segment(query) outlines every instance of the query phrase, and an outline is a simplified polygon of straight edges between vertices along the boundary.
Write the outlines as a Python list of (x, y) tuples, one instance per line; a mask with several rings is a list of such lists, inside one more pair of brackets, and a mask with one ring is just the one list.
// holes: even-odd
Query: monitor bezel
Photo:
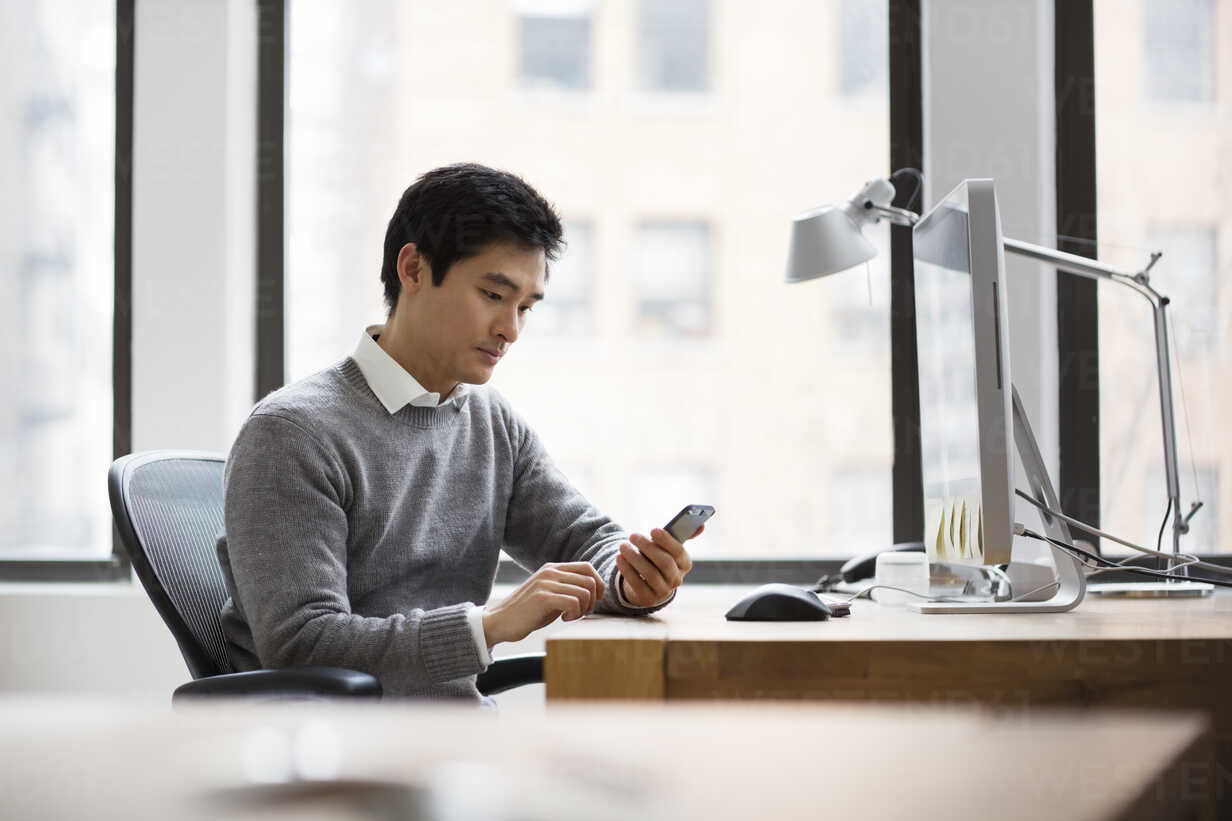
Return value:
[[(918, 221), (913, 230), (913, 237), (931, 227), (932, 221), (953, 212), (952, 204), (966, 189), (968, 253), (974, 355), (983, 539), (982, 564), (1005, 564), (1010, 562), (1013, 542), (1014, 503), (1011, 380), (1009, 360), (1009, 335), (1005, 273), (1004, 242), (994, 181), (990, 179), (967, 179), (958, 185)], [(921, 426), (921, 451), (925, 451), (923, 438), (927, 432)], [(921, 328), (917, 322), (917, 350)]]

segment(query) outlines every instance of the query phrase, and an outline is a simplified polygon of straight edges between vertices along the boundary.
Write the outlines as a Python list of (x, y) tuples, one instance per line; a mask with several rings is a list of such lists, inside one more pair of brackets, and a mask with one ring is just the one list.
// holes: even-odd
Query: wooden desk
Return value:
[(1197, 709), (1212, 717), (1225, 791), (1232, 802), (1232, 596), (1219, 594), (1205, 599), (1141, 600), (1087, 598), (1076, 610), (1061, 614), (927, 615), (860, 600), (849, 617), (822, 622), (776, 623), (726, 622), (723, 612), (751, 588), (685, 586), (673, 605), (648, 620), (593, 616), (560, 630), (548, 639), (545, 673), (548, 700), (569, 699), (846, 699), (939, 704), (974, 704), (1012, 709), (1067, 705)]
[[(181, 709), (93, 702), (0, 699), (0, 818), (182, 819), (433, 818), (439, 821), (522, 818), (587, 821), (858, 818), (1026, 821), (1044, 816), (1058, 820), (1212, 818), (1208, 726), (1202, 717), (1110, 712), (1036, 715), (1028, 722), (969, 709), (807, 705), (565, 706), (521, 714), (415, 703), (237, 705), (219, 704)], [(255, 783), (252, 776), (287, 771), (291, 760), (314, 779), (274, 785)]]

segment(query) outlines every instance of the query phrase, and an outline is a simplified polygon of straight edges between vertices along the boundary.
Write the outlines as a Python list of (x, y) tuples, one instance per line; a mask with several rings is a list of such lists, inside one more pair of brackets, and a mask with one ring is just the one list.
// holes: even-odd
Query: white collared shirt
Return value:
[(392, 416), (408, 404), (415, 406), (436, 406), (460, 397), (467, 387), (460, 382), (443, 402), (438, 392), (427, 391), (414, 376), (388, 354), (374, 338), (384, 331), (384, 325), (372, 325), (365, 329), (352, 356), (373, 392)]
[[(384, 331), (384, 325), (372, 325), (365, 329), (352, 356), (372, 391), (390, 414), (396, 413), (408, 404), (419, 407), (445, 405), (461, 396), (466, 388), (461, 382), (451, 392), (448, 398), (442, 401), (439, 393), (428, 391), (378, 344), (375, 337)], [(491, 664), (492, 659), (483, 627), (484, 609), (472, 603), (467, 612), (467, 617), (480, 659), (485, 667)]]

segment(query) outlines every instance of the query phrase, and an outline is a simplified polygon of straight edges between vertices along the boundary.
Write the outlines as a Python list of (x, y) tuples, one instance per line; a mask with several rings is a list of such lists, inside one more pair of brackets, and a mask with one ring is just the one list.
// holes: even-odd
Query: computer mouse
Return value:
[(817, 621), (829, 618), (832, 609), (813, 592), (793, 585), (781, 583), (772, 583), (761, 586), (735, 604), (726, 614), (726, 620), (767, 621)]

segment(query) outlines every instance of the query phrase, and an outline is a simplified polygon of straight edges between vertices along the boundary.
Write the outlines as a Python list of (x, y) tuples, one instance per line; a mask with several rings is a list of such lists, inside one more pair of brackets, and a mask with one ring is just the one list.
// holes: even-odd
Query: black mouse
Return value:
[(726, 614), (726, 620), (767, 621), (816, 621), (828, 619), (832, 613), (831, 608), (813, 592), (793, 585), (781, 583), (772, 583), (761, 586), (735, 604)]

